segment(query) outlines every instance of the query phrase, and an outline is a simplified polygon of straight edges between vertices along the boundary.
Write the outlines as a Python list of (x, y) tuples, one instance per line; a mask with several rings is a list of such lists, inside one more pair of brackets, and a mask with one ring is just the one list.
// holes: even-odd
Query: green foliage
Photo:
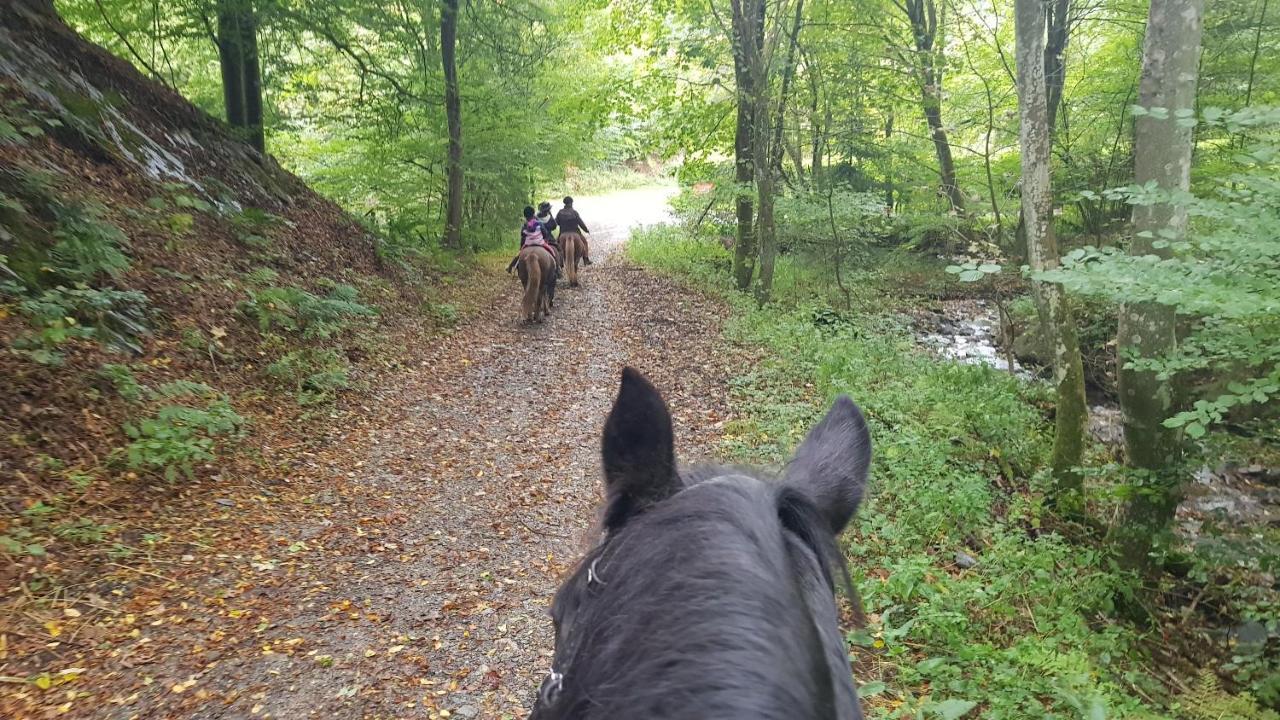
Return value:
[(563, 193), (571, 195), (592, 195), (621, 190), (640, 188), (657, 184), (665, 179), (663, 175), (642, 172), (623, 165), (604, 165), (587, 169), (577, 170), (567, 174)]
[(144, 293), (102, 286), (106, 282), (119, 279), (130, 266), (127, 236), (105, 217), (106, 209), (93, 201), (67, 200), (56, 189), (51, 175), (16, 166), (0, 175), (0, 185), (14, 192), (13, 196), (0, 192), (0, 218), (9, 229), (0, 225), (0, 241), (9, 252), (0, 256), (0, 293), (15, 299), (18, 312), (26, 318), (32, 329), (14, 339), (13, 348), (40, 364), (59, 365), (64, 361), (63, 347), (72, 340), (97, 340), (111, 349), (136, 352), (141, 338), (147, 333), (148, 301)]
[(951, 214), (924, 213), (899, 215), (895, 218), (892, 225), (892, 236), (898, 239), (905, 248), (922, 252), (948, 253), (966, 249), (974, 232), (972, 220)]
[(31, 105), (23, 96), (0, 98), (0, 144), (25, 145), (30, 141), (44, 137), (50, 131), (63, 127), (61, 120)]
[(300, 334), (304, 339), (326, 338), (343, 331), (354, 318), (374, 316), (374, 311), (358, 301), (358, 291), (350, 285), (334, 284), (323, 298), (296, 287), (271, 287), (249, 290), (249, 300), (240, 304), (241, 312), (256, 321), (260, 331), (282, 330)]
[(286, 219), (272, 213), (254, 207), (246, 207), (232, 214), (228, 218), (239, 242), (249, 248), (260, 251), (269, 250), (273, 244), (271, 237), (273, 232), (280, 228), (290, 224)]
[(22, 527), (11, 528), (6, 534), (0, 534), (0, 553), (10, 556), (19, 557), (42, 557), (46, 555), (46, 550), (43, 544), (35, 541), (35, 536), (29, 529)]
[(833, 189), (825, 192), (785, 193), (778, 198), (775, 212), (778, 225), (778, 239), (780, 248), (824, 258), (838, 254), (841, 258), (865, 256), (865, 246), (882, 238), (889, 231), (883, 222), (885, 216), (883, 198), (874, 193), (841, 189)]
[(152, 393), (155, 397), (170, 400), (182, 399), (203, 403), (199, 406), (172, 404), (164, 405), (151, 417), (124, 426), (124, 432), (132, 440), (122, 451), (128, 467), (132, 470), (159, 474), (172, 483), (181, 474), (192, 480), (196, 463), (214, 461), (217, 438), (236, 435), (244, 424), (244, 419), (233, 410), (224, 396), (205, 385), (186, 381), (179, 381), (160, 386)]
[(347, 387), (349, 383), (349, 364), (345, 356), (333, 349), (322, 349), (304, 348), (287, 353), (267, 367), (266, 371), (269, 377), (292, 390), (299, 404), (304, 406), (326, 403), (332, 401), (337, 392)]
[(249, 284), (261, 286), (274, 284), (279, 280), (279, 274), (274, 270), (267, 267), (257, 267), (245, 274), (245, 279)]
[[(1236, 171), (1221, 176), (1199, 194), (1170, 193), (1153, 186), (1131, 186), (1105, 191), (1104, 196), (1133, 205), (1168, 203), (1184, 207), (1192, 220), (1188, 237), (1181, 238), (1168, 228), (1151, 237), (1154, 246), (1172, 253), (1170, 257), (1132, 256), (1118, 248), (1086, 247), (1069, 252), (1058, 271), (1043, 274), (1043, 278), (1061, 282), (1073, 292), (1104, 298), (1113, 303), (1155, 302), (1175, 309), (1190, 325), (1190, 331), (1170, 356), (1144, 359), (1125, 358), (1131, 367), (1157, 371), (1163, 378), (1211, 369), (1232, 380), (1225, 386), (1209, 386), (1207, 395), (1166, 421), (1168, 427), (1183, 427), (1189, 436), (1202, 437), (1209, 427), (1224, 420), (1230, 411), (1244, 405), (1270, 405), (1280, 394), (1280, 315), (1273, 309), (1280, 305), (1280, 163), (1280, 109), (1257, 109), (1233, 112), (1207, 107), (1198, 121), (1205, 127), (1231, 133), (1252, 132), (1254, 144), (1235, 155)], [(1182, 120), (1193, 125), (1198, 119), (1187, 114)], [(1153, 114), (1163, 110), (1155, 108), (1142, 111)]]
[(144, 387), (138, 381), (131, 368), (126, 365), (109, 363), (102, 365), (98, 372), (99, 376), (110, 381), (119, 395), (127, 401), (134, 402), (143, 398)]
[(97, 289), (80, 285), (70, 288), (59, 286), (20, 301), (17, 307), (35, 329), (18, 337), (13, 347), (40, 364), (60, 365), (64, 358), (61, 348), (67, 342), (77, 339), (95, 339), (114, 349), (136, 352), (140, 350), (139, 339), (148, 332), (146, 322), (149, 309), (144, 293), (105, 288)]
[(54, 204), (58, 224), (53, 234), (56, 242), (52, 249), (52, 258), (56, 264), (55, 272), (64, 279), (74, 282), (90, 282), (102, 276), (119, 277), (131, 264), (124, 251), (128, 244), (128, 238), (118, 227), (102, 218), (105, 211), (101, 206), (91, 203), (79, 205)]
[[(1141, 680), (1127, 673), (1139, 639), (1131, 629), (1101, 620), (1113, 596), (1130, 588), (1128, 579), (1111, 571), (1101, 552), (1040, 529), (1045, 512), (1039, 495), (1007, 489), (1047, 460), (1049, 428), (1036, 406), (1045, 391), (988, 368), (940, 362), (918, 351), (906, 328), (889, 315), (836, 313), (791, 291), (779, 295), (781, 303), (763, 308), (728, 290), (723, 274), (707, 269), (707, 260), (724, 252), (717, 244), (687, 240), (670, 228), (642, 235), (627, 248), (632, 258), (724, 293), (735, 308), (727, 331), (733, 340), (769, 349), (772, 353), (732, 382), (735, 402), (744, 416), (725, 432), (726, 450), (732, 459), (777, 464), (783, 461), (836, 393), (848, 393), (860, 403), (871, 421), (877, 449), (870, 496), (846, 541), (854, 578), (872, 622), (868, 630), (851, 636), (867, 666), (883, 683), (869, 702), (873, 717), (954, 717), (979, 715), (986, 718), (1130, 716), (1143, 709), (1127, 684)], [(962, 570), (952, 559), (957, 550), (977, 557), (977, 566)], [(875, 276), (863, 270), (851, 282), (869, 285)], [(897, 712), (878, 706), (892, 696)]]
[(12, 520), (5, 533), (0, 535), (0, 554), (16, 557), (43, 557), (46, 553), (46, 545), (53, 539), (79, 545), (90, 545), (103, 542), (115, 532), (116, 528), (109, 524), (102, 523), (89, 516), (75, 515), (72, 504), (61, 493), (47, 497), (28, 506)]
[(950, 265), (945, 268), (945, 272), (957, 275), (961, 282), (977, 282), (989, 276), (1000, 273), (1002, 268), (999, 264), (978, 262), (970, 260), (960, 265)]
[(460, 314), (457, 306), (451, 303), (432, 303), (429, 308), (429, 314), (437, 326), (448, 328), (456, 326), (460, 319)]
[(126, 252), (129, 242), (127, 236), (114, 224), (105, 218), (106, 209), (96, 201), (64, 198), (55, 186), (56, 177), (46, 172), (16, 166), (0, 172), (0, 188), (9, 192), (0, 192), (0, 215), (8, 229), (0, 226), (0, 241), (4, 241), (21, 289), (29, 294), (52, 284), (93, 283), (107, 278), (116, 279), (131, 265)]
[(1210, 670), (1204, 670), (1200, 674), (1191, 690), (1179, 698), (1181, 709), (1180, 716), (1188, 720), (1223, 720), (1229, 718), (1233, 720), (1280, 720), (1280, 714), (1260, 708), (1248, 694), (1232, 695), (1224, 691), (1216, 674)]

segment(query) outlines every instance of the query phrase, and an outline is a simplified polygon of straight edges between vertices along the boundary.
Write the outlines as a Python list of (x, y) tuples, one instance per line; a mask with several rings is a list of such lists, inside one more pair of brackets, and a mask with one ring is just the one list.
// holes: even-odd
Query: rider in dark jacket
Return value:
[[(556, 215), (555, 219), (560, 229), (561, 236), (565, 233), (575, 233), (579, 235), (590, 232), (579, 214), (573, 207), (573, 200), (571, 196), (563, 199), (564, 206)], [(583, 261), (585, 265), (593, 264), (589, 257), (589, 248), (584, 236), (581, 244)]]

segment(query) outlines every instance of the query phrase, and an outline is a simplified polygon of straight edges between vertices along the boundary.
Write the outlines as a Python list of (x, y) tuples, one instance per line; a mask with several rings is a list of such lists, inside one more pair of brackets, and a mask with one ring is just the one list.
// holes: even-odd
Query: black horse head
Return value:
[(677, 718), (856, 720), (862, 718), (833, 598), (836, 585), (847, 578), (835, 538), (853, 516), (863, 495), (871, 454), (869, 430), (856, 404), (842, 396), (800, 446), (782, 478), (776, 481), (731, 468), (704, 468), (682, 475), (677, 471), (670, 413), (656, 389), (636, 371), (627, 367), (603, 436), (606, 501), (603, 538), (558, 592), (552, 610), (556, 631), (555, 661), (540, 690), (532, 716), (535, 720)]

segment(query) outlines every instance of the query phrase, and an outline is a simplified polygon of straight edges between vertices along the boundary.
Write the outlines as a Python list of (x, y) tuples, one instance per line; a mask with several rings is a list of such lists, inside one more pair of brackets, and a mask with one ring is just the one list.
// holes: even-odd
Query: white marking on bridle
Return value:
[(544, 679), (540, 694), (540, 701), (544, 704), (551, 704), (562, 689), (563, 685), (564, 675), (556, 671), (552, 668)]

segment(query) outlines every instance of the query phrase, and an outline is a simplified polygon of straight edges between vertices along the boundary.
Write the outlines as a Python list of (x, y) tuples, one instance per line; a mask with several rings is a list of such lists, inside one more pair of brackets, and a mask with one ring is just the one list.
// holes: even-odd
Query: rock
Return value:
[(473, 705), (463, 705), (454, 710), (454, 714), (463, 718), (471, 718), (478, 715), (478, 711)]
[(236, 504), (233, 500), (222, 498), (214, 500), (216, 503), (222, 506), (227, 507), (235, 507)]
[(979, 561), (970, 555), (962, 551), (956, 551), (954, 557), (954, 559), (957, 566), (963, 569), (969, 569), (978, 565)]
[(1261, 650), (1268, 640), (1269, 635), (1266, 627), (1259, 622), (1250, 620), (1234, 628), (1234, 634), (1239, 647)]

